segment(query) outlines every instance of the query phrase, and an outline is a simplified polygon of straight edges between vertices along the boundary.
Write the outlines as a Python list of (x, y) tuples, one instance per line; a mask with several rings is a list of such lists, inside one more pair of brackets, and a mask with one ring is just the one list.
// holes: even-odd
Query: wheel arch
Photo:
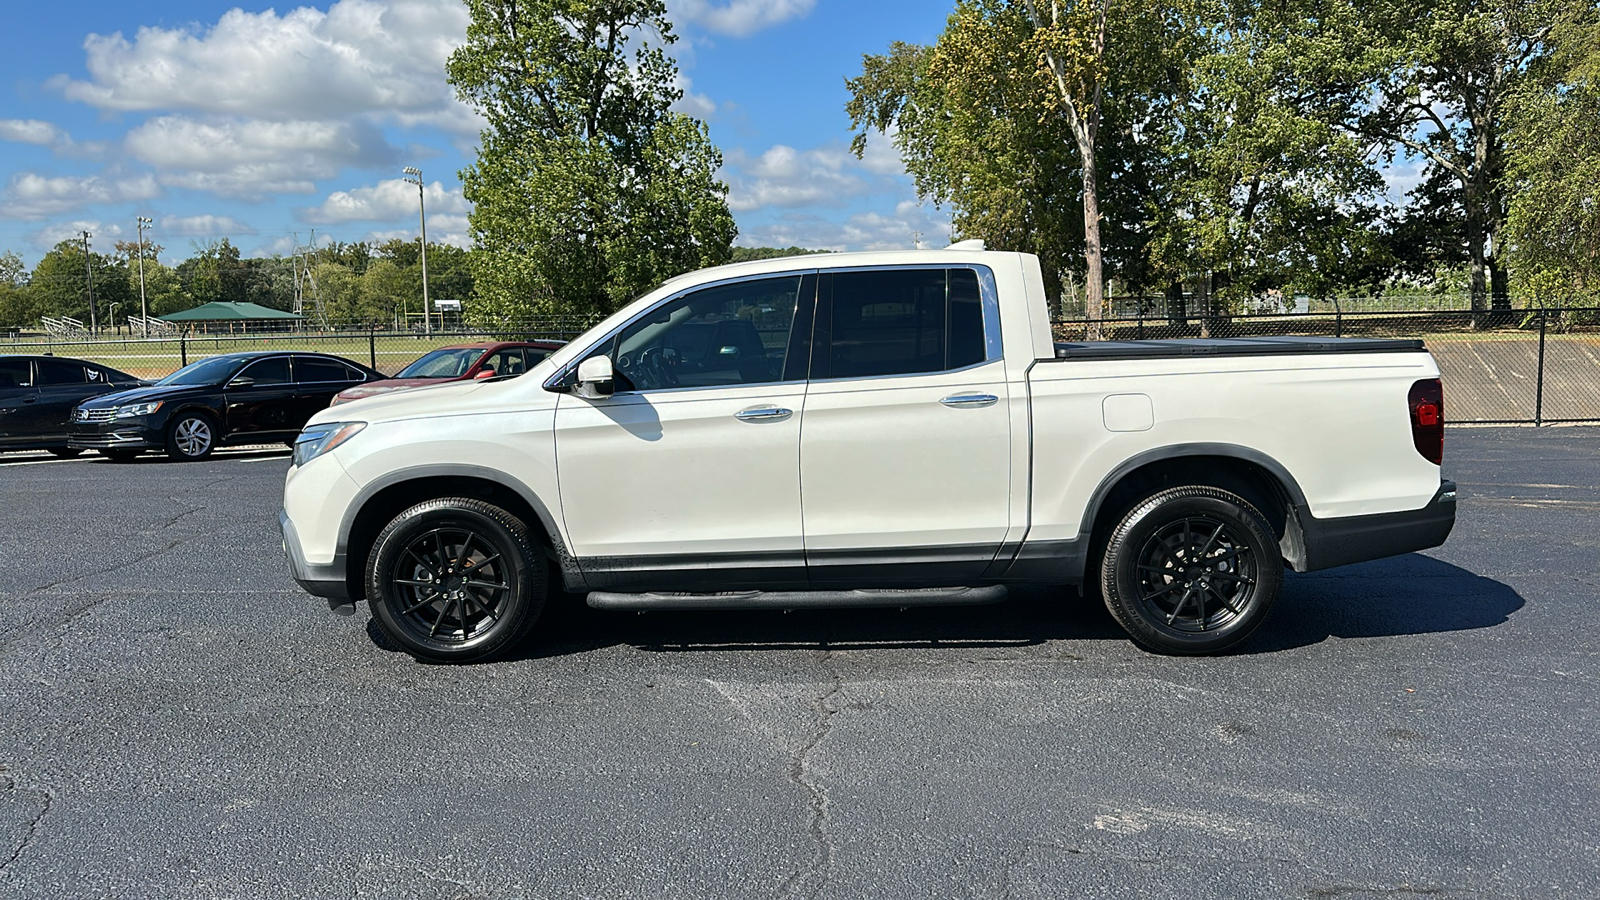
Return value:
[(1222, 443), (1190, 443), (1151, 449), (1129, 458), (1106, 476), (1093, 492), (1080, 529), (1080, 539), (1089, 550), (1088, 567), (1094, 566), (1112, 528), (1136, 503), (1162, 489), (1187, 484), (1206, 485), (1232, 491), (1256, 506), (1272, 527), (1285, 557), (1292, 563), (1304, 560), (1304, 544), (1295, 510), (1307, 507), (1304, 493), (1286, 467), (1271, 456), (1247, 447)]
[(581, 574), (564, 545), (556, 521), (546, 504), (526, 485), (500, 471), (478, 466), (445, 464), (413, 467), (392, 472), (364, 486), (347, 509), (341, 525), (338, 553), (345, 559), (345, 576), (352, 600), (365, 598), (364, 568), (376, 536), (395, 515), (418, 503), (447, 496), (464, 496), (486, 500), (508, 511), (526, 524), (537, 541), (558, 564), (566, 584), (581, 582)]

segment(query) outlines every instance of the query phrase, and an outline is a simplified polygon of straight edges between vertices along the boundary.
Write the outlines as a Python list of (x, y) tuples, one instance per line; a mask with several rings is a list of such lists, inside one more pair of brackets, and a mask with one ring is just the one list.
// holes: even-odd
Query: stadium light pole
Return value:
[(419, 195), (420, 253), (424, 308), (425, 336), (432, 337), (431, 316), (431, 306), (429, 300), (426, 260), (426, 242), (424, 184), (421, 170), (416, 167), (405, 167), (403, 171), (405, 181), (417, 186)]
[(153, 219), (143, 216), (136, 217), (138, 236), (139, 271), (141, 306), (141, 333), (143, 337), (148, 337), (148, 315), (143, 264), (143, 258), (145, 250), (144, 230), (153, 225)]

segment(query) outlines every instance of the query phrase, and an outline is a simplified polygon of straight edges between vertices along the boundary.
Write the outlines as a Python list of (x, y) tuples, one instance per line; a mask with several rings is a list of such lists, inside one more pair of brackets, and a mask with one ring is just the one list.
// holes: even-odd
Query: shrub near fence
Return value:
[[(1128, 340), (1170, 338), (1275, 336), (1376, 336), (1422, 338), (1439, 363), (1445, 379), (1448, 420), (1457, 422), (1535, 424), (1600, 421), (1600, 308), (1496, 311), (1318, 312), (1291, 314), (1191, 317), (1178, 321), (1152, 315), (1101, 320), (1100, 339)], [(430, 350), (448, 345), (489, 340), (571, 340), (594, 323), (574, 318), (508, 325), (504, 331), (436, 331), (431, 337), (412, 331), (344, 331), (190, 336), (101, 340), (48, 336), (0, 343), (0, 353), (51, 353), (97, 361), (144, 378), (159, 378), (201, 357), (248, 350), (313, 350), (346, 357), (391, 375)], [(1086, 320), (1074, 319), (1054, 322), (1056, 340), (1085, 341), (1090, 329)]]
[[(1357, 312), (1195, 317), (1177, 321), (1151, 316), (1102, 320), (1099, 325), (1100, 340), (1284, 336), (1421, 338), (1439, 363), (1445, 384), (1447, 420), (1456, 422), (1526, 424), (1600, 422), (1600, 309), (1552, 309), (1548, 310)], [(1057, 341), (1086, 341), (1091, 329), (1087, 320), (1077, 319), (1054, 322)]]

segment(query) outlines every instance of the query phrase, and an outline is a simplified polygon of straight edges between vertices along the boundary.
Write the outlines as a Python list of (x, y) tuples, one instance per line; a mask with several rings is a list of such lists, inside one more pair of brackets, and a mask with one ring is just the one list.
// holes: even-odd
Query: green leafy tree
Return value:
[(1549, 38), (1553, 52), (1535, 68), (1531, 81), (1507, 102), (1507, 168), (1504, 187), (1510, 199), (1505, 229), (1506, 245), (1518, 282), (1533, 300), (1550, 304), (1569, 302), (1592, 304), (1600, 299), (1600, 17), (1592, 6), (1575, 5), (1555, 20)]
[(1523, 91), (1548, 54), (1551, 28), (1574, 4), (1574, 0), (1449, 0), (1416, 4), (1361, 3), (1343, 0), (1332, 4), (1311, 2), (1299, 11), (1299, 27), (1285, 30), (1284, 45), (1300, 64), (1304, 90), (1320, 99), (1328, 119), (1349, 133), (1373, 141), (1386, 160), (1405, 154), (1423, 160), (1429, 175), (1442, 171), (1455, 181), (1469, 270), (1472, 308), (1509, 308), (1508, 273), (1502, 259), (1508, 197), (1506, 193), (1507, 100)]
[(470, 218), (475, 244), (471, 268), (478, 297), (470, 313), (482, 322), (507, 321), (539, 312), (606, 313), (670, 275), (726, 261), (736, 229), (726, 204), (726, 187), (715, 177), (722, 160), (702, 123), (668, 109), (682, 94), (674, 85), (676, 66), (662, 48), (675, 41), (662, 0), (467, 0), (471, 16), (466, 43), (451, 55), (447, 73), (458, 94), (487, 118), (478, 161), (461, 172), (464, 194), (475, 206)]
[[(115, 319), (129, 312), (129, 285), (124, 262), (115, 256), (90, 251), (86, 267), (83, 243), (69, 238), (59, 243), (43, 257), (33, 272), (27, 288), (38, 316), (70, 317), (88, 324), (96, 320), (103, 330), (112, 330)], [(93, 273), (93, 293), (96, 315), (90, 315), (89, 268)], [(133, 297), (136, 309), (136, 293)]]
[(28, 288), (28, 271), (22, 257), (13, 251), (6, 251), (0, 258), (0, 328), (15, 329), (32, 325), (40, 318), (33, 295)]

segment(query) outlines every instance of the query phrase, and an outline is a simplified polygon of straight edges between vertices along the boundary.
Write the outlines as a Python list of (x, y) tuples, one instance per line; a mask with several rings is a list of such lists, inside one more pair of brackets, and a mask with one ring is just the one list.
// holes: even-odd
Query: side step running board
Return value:
[(979, 605), (999, 602), (1007, 598), (1007, 588), (1001, 585), (982, 587), (955, 587), (904, 589), (781, 591), (775, 592), (749, 591), (714, 593), (656, 592), (638, 593), (590, 592), (586, 603), (593, 608), (605, 610), (679, 610), (835, 608), (843, 607), (880, 608), (927, 606)]

